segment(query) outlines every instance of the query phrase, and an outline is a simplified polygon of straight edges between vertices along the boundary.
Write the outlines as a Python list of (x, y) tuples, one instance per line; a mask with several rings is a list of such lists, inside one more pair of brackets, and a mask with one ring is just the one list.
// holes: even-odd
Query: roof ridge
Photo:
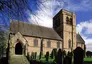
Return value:
[(79, 40), (81, 38), (84, 43), (85, 43), (85, 42), (81, 35), (78, 33), (77, 35), (77, 39), (79, 36)]
[[(36, 26), (40, 26), (46, 28), (51, 28), (49, 27), (43, 26), (41, 25), (33, 24), (21, 21), (19, 21), (19, 23), (23, 23)], [(18, 22), (18, 20), (12, 20), (14, 23), (14, 21)], [(52, 27), (51, 29), (53, 29)]]

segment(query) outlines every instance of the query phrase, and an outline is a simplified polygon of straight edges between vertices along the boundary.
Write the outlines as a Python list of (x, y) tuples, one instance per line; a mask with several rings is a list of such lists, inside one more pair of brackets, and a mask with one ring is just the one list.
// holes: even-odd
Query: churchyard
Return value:
[(92, 56), (91, 58), (87, 57), (85, 57), (84, 60), (84, 64), (92, 64)]
[[(46, 55), (42, 55), (41, 52), (39, 56), (35, 55), (38, 54), (36, 52), (32, 52), (31, 56), (27, 56), (27, 57), (31, 64), (83, 64), (84, 62), (84, 58), (85, 54), (84, 56), (84, 51), (79, 47), (77, 48), (72, 52), (70, 52), (66, 53), (66, 52), (61, 50), (60, 48), (59, 50), (53, 49), (50, 55), (49, 51), (48, 53), (47, 51)], [(86, 58), (85, 59), (86, 61)]]
[[(37, 55), (37, 52), (32, 52), (32, 54), (30, 55), (28, 54), (26, 58), (27, 58), (30, 63), (31, 64), (92, 64), (92, 57), (90, 53), (90, 55), (86, 53), (86, 56), (84, 51), (85, 50), (83, 50), (79, 47), (78, 47), (72, 52), (68, 52), (67, 54), (64, 50), (63, 52), (61, 49), (56, 50), (58, 49), (53, 49), (51, 53), (47, 52), (46, 53), (44, 56), (41, 51), (39, 55)], [(0, 60), (0, 63), (4, 64), (8, 64), (7, 61), (8, 63), (8, 59), (6, 58), (4, 58)], [(15, 64), (17, 63), (16, 61)], [(3, 62), (2, 63), (2, 61), (3, 61)]]
[(85, 56), (84, 61), (92, 62), (92, 56), (91, 58), (87, 57), (86, 58)]
[(92, 64), (92, 52), (88, 51), (86, 53), (86, 57), (84, 59), (84, 64)]

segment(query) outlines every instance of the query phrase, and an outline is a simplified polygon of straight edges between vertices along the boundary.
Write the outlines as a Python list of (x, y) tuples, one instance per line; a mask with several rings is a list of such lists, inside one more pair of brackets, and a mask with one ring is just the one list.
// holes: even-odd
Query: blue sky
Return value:
[[(32, 10), (32, 13), (34, 14), (30, 14), (30, 11), (27, 9), (26, 8), (23, 12), (25, 11), (26, 14), (30, 16), (27, 18), (29, 22), (30, 23), (37, 24), (48, 27), (52, 28), (53, 20), (51, 19), (55, 16), (54, 15), (58, 13), (58, 11), (62, 10), (60, 9), (65, 9), (69, 11), (74, 12), (76, 15), (76, 20), (77, 26), (76, 24), (77, 33), (79, 32), (81, 36), (82, 36), (85, 41), (87, 47), (87, 51), (88, 50), (92, 51), (92, 46), (91, 48), (92, 42), (92, 0), (29, 0), (28, 4), (29, 6)], [(1, 24), (3, 22), (1, 21), (0, 21)], [(0, 20), (2, 20), (1, 18)]]

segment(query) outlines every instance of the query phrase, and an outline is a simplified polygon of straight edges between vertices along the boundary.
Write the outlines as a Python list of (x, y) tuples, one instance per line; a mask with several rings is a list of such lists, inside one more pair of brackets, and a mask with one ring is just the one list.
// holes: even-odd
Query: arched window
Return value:
[(57, 48), (60, 48), (60, 42), (57, 42)]
[(50, 48), (51, 46), (51, 41), (49, 39), (47, 42), (47, 47)]
[(68, 47), (71, 48), (71, 40), (69, 39), (68, 43)]
[(34, 41), (34, 46), (38, 46), (38, 40), (36, 38)]
[(71, 16), (70, 19), (67, 15), (66, 20), (66, 24), (72, 25), (72, 21), (73, 23)]

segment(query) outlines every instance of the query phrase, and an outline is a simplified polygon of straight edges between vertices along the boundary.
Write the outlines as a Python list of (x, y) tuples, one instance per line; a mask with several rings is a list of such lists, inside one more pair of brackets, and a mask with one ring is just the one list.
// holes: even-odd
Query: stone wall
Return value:
[[(41, 54), (40, 53), (40, 48), (41, 42), (41, 38), (34, 37), (30, 37), (24, 36), (25, 38), (28, 42), (28, 51), (31, 56), (32, 51), (33, 52), (37, 52), (37, 55)], [(57, 42), (60, 42), (60, 48), (62, 48), (62, 42), (57, 40), (44, 39), (43, 40), (43, 53), (44, 55), (47, 51), (51, 52), (53, 48), (57, 48), (58, 50), (57, 46)], [(50, 40), (51, 42), (51, 47), (49, 49), (47, 46), (47, 41)], [(34, 40), (37, 39), (38, 41), (38, 46), (34, 46)]]

